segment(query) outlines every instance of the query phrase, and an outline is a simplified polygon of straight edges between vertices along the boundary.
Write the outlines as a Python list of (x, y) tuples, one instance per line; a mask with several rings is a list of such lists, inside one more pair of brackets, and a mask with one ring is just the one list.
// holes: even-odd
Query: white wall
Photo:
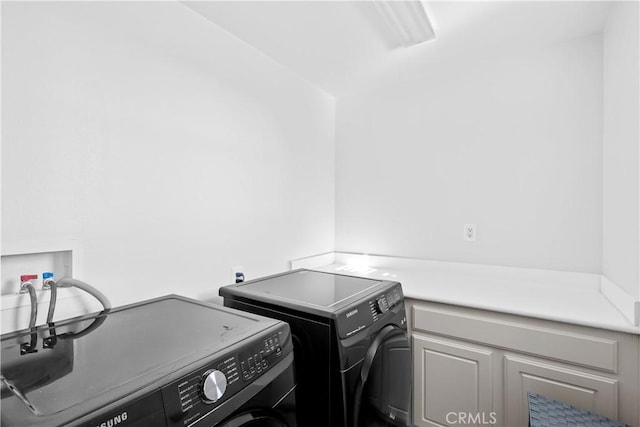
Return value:
[[(602, 38), (597, 35), (563, 43), (465, 63), (462, 57), (455, 61), (448, 60), (402, 74), (387, 86), (365, 94), (338, 99), (336, 105), (336, 250), (454, 261), (588, 272), (601, 272), (602, 227)], [(463, 242), (464, 223), (477, 223), (477, 242)]]
[(638, 2), (616, 2), (608, 18), (604, 33), (604, 118), (603, 183), (604, 187), (603, 200), (604, 204), (603, 217), (603, 273), (638, 301), (640, 297), (639, 247), (640, 241), (640, 217), (639, 204), (640, 198), (639, 171), (640, 112), (639, 107), (640, 79), (639, 6)]
[(2, 2), (2, 149), (2, 240), (80, 238), (83, 249), (83, 279), (102, 290), (115, 305), (170, 293), (201, 297), (216, 296), (218, 287), (231, 282), (231, 266), (244, 265), (248, 278), (285, 270), (292, 259), (334, 249), (334, 99), (177, 2), (116, 2), (20, 3)]

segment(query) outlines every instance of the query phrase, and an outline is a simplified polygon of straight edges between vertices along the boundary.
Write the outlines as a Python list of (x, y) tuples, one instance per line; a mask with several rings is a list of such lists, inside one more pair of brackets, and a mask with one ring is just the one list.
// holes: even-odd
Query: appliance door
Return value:
[(360, 369), (353, 400), (353, 423), (354, 427), (406, 426), (410, 425), (411, 415), (411, 386), (412, 378), (410, 342), (405, 329), (398, 326), (389, 324), (380, 330), (370, 344)]
[(291, 363), (288, 368), (267, 386), (243, 405), (223, 420), (213, 424), (216, 427), (297, 427), (296, 410), (296, 385), (295, 387), (293, 366)]
[(249, 427), (247, 426), (256, 427), (288, 427), (290, 426), (276, 414), (265, 410), (258, 410), (256, 411), (252, 411), (233, 416), (232, 418), (222, 423), (219, 427)]

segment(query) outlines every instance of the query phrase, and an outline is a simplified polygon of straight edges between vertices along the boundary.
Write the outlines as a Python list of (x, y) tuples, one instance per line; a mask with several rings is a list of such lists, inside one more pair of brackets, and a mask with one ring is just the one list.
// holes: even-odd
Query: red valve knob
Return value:
[(33, 275), (33, 274), (31, 275), (21, 275), (20, 278), (21, 282), (25, 282), (30, 280), (34, 280), (38, 278), (38, 276), (37, 274)]

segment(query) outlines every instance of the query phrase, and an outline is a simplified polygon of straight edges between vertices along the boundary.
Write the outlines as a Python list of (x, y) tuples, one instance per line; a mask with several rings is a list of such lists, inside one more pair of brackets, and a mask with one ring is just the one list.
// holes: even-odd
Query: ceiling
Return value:
[(185, 1), (185, 5), (294, 72), (312, 84), (337, 97), (343, 96), (381, 85), (397, 70), (409, 66), (427, 67), (431, 64), (472, 56), (489, 55), (601, 33), (612, 3), (607, 1), (496, 1), (492, 2), (422, 1), (436, 33), (436, 40), (407, 48), (402, 47), (378, 11), (373, 1), (263, 1)]

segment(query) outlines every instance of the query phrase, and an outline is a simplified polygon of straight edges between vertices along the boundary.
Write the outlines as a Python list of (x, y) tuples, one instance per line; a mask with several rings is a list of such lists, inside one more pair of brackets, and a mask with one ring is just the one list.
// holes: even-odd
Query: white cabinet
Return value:
[[(468, 344), (454, 342), (431, 336), (414, 334), (413, 339), (414, 377), (414, 406), (415, 410), (414, 421), (418, 426), (437, 426), (455, 423), (462, 417), (467, 418), (471, 414), (484, 414), (485, 420), (488, 420), (492, 411), (492, 351)], [(465, 425), (479, 425), (475, 421)]]
[(527, 393), (532, 392), (614, 419), (618, 419), (618, 404), (617, 400), (618, 382), (615, 378), (591, 374), (583, 371), (559, 366), (553, 364), (512, 355), (505, 355), (504, 362), (505, 388), (504, 392), (505, 404), (505, 425), (514, 426), (526, 426), (528, 421), (528, 410)]
[(640, 338), (635, 335), (455, 306), (420, 301), (408, 300), (409, 325), (413, 343), (414, 369), (414, 422), (416, 426), (490, 425), (515, 427), (528, 425), (527, 392), (537, 393), (634, 426), (640, 427), (640, 415), (638, 411), (640, 380)]

